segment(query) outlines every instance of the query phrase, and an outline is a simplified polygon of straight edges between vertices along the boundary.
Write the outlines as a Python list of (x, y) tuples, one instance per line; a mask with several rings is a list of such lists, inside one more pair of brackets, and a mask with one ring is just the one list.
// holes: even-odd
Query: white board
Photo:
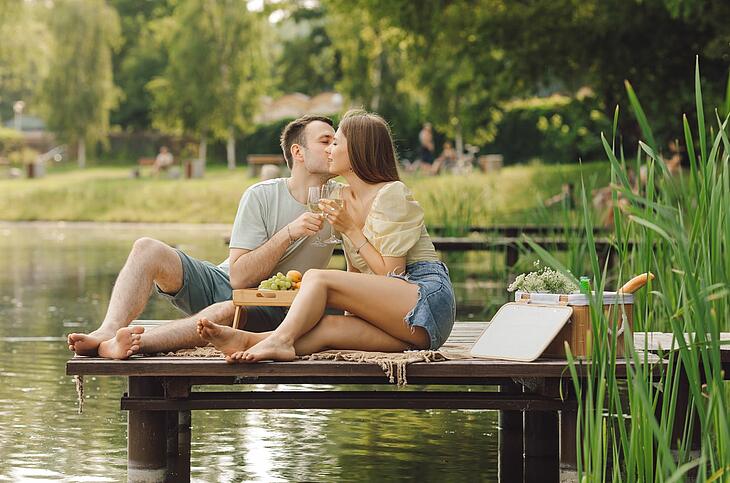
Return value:
[(528, 362), (537, 359), (559, 332), (571, 316), (573, 311), (572, 307), (557, 305), (539, 305), (519, 303), (507, 303), (498, 310), (491, 322), (471, 348), (471, 356), (479, 358), (499, 359)]

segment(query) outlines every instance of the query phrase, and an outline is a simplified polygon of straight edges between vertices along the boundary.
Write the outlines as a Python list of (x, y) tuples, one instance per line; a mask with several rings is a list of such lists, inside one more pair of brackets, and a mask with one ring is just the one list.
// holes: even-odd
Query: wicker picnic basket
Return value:
[[(566, 358), (565, 343), (569, 344), (571, 353), (576, 357), (585, 357), (591, 354), (592, 343), (593, 339), (589, 300), (585, 294), (561, 294), (531, 293), (516, 291), (514, 300), (519, 303), (526, 303), (538, 305), (566, 305), (572, 308), (573, 312), (565, 325), (543, 353), (543, 357)], [(603, 292), (603, 309), (610, 324), (609, 330), (617, 330), (617, 336), (616, 357), (624, 357), (624, 331), (626, 327), (633, 328), (633, 295), (627, 293)]]

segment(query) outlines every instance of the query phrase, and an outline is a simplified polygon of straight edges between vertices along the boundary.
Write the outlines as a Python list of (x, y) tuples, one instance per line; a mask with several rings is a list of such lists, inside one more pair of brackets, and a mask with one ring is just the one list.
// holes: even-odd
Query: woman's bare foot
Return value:
[(293, 361), (296, 357), (296, 353), (293, 344), (274, 335), (273, 334), (255, 345), (241, 355), (229, 362), (257, 362), (265, 360), (284, 361)]
[(103, 342), (115, 337), (115, 332), (98, 329), (88, 334), (80, 333), (72, 333), (67, 336), (67, 340), (69, 349), (78, 355), (87, 356), (97, 356), (99, 345)]
[(140, 347), (140, 336), (144, 331), (144, 327), (138, 326), (122, 328), (118, 330), (114, 338), (108, 340), (101, 343), (98, 349), (98, 356), (113, 359), (125, 359), (137, 353)]
[(230, 327), (216, 324), (205, 318), (201, 318), (197, 323), (197, 332), (200, 337), (213, 345), (217, 349), (227, 356), (239, 351), (244, 351), (268, 336), (268, 333), (252, 333), (234, 329)]

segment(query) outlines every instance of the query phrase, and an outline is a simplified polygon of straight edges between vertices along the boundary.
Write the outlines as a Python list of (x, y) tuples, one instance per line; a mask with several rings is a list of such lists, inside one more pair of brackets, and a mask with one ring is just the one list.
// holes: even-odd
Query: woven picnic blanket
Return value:
[[(417, 362), (424, 362), (428, 363), (460, 359), (471, 359), (468, 348), (461, 344), (446, 344), (438, 350), (415, 350), (396, 353), (384, 352), (375, 352), (351, 350), (329, 350), (298, 357), (298, 360), (343, 361), (359, 363), (369, 363), (379, 365), (384, 372), (390, 383), (401, 385), (407, 385), (407, 373), (406, 368), (409, 364)], [(193, 357), (224, 358), (223, 354), (212, 346), (184, 349), (158, 355), (178, 357)]]

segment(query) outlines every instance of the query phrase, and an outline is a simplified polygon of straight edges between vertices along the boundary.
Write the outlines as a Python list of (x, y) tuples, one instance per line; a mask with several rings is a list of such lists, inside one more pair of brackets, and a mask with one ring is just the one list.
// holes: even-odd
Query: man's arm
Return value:
[(253, 250), (231, 248), (229, 255), (231, 285), (233, 289), (247, 288), (256, 286), (270, 274), (279, 262), (291, 243), (300, 238), (313, 235), (318, 232), (323, 223), (320, 215), (307, 212), (282, 229), (260, 246)]
[(264, 244), (254, 250), (250, 250), (234, 248), (230, 249), (230, 278), (232, 289), (254, 287), (267, 277), (278, 263), (287, 249), (290, 245), (290, 240), (286, 228), (278, 232)]

